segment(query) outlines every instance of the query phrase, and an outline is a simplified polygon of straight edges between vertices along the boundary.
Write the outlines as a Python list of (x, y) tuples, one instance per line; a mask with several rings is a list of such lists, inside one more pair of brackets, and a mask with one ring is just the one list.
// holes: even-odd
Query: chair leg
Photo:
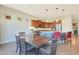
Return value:
[(21, 55), (22, 54), (21, 49), (20, 47), (19, 51), (19, 55)]
[(18, 46), (16, 49), (16, 54), (18, 50)]
[(54, 51), (54, 52), (49, 55), (56, 55), (56, 51)]
[(27, 54), (27, 49), (25, 52), (26, 56)]
[(21, 51), (19, 51), (19, 55), (21, 55)]

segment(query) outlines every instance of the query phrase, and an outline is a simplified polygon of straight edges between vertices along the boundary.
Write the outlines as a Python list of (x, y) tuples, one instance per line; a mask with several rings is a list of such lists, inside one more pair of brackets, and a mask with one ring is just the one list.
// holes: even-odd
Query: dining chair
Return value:
[(23, 55), (21, 54), (26, 54), (26, 55), (31, 53), (31, 51), (32, 53), (34, 49), (35, 51), (35, 47), (34, 47), (30, 44), (25, 41), (25, 37), (23, 36), (21, 36), (19, 37), (20, 41), (20, 54)]
[(63, 44), (66, 40), (66, 33), (62, 33), (61, 36), (61, 41)]
[(71, 38), (72, 32), (68, 32), (67, 34), (67, 38)]
[(18, 49), (20, 49), (20, 45), (19, 36), (15, 36), (16, 40), (16, 52), (17, 54)]
[(43, 55), (56, 55), (56, 50), (57, 44), (57, 40), (51, 40), (53, 41), (49, 41), (49, 43), (45, 45), (40, 48), (40, 54)]
[(62, 42), (61, 41), (61, 32), (54, 32), (54, 39), (57, 40), (58, 43)]
[(20, 54), (19, 52), (20, 55), (28, 53), (27, 52), (26, 47), (25, 38), (23, 38), (19, 37), (20, 43)]
[(66, 35), (67, 43), (69, 42), (71, 45), (72, 41), (71, 43), (72, 36), (72, 32), (70, 31), (71, 32), (67, 32), (67, 37)]

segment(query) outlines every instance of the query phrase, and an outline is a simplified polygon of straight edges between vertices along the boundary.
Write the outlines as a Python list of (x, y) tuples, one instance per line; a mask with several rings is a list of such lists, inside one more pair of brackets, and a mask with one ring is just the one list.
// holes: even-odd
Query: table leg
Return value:
[(39, 48), (36, 48), (36, 55), (39, 55)]

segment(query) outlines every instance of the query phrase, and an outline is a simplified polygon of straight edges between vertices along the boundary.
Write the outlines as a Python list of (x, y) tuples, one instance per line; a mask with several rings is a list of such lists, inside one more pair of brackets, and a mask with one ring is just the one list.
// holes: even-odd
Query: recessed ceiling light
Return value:
[(59, 8), (56, 8), (57, 11)]
[(45, 10), (48, 11), (48, 9)]
[(62, 10), (65, 11), (65, 9)]

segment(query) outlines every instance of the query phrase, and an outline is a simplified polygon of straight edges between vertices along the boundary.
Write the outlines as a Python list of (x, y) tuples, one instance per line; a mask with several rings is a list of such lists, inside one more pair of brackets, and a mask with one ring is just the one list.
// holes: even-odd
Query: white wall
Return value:
[(63, 16), (62, 19), (62, 31), (65, 32), (72, 31), (72, 19), (70, 15), (65, 15), (67, 16)]
[[(29, 30), (30, 25), (30, 21), (33, 17), (34, 19), (34, 17), (28, 15), (15, 10), (1, 6), (0, 7), (0, 44), (6, 43), (10, 42), (15, 41), (15, 34), (17, 34), (17, 33), (22, 31), (28, 33), (29, 33), (30, 29)], [(10, 15), (11, 17), (11, 19), (10, 20), (6, 20), (5, 17), (6, 15)], [(17, 17), (21, 17), (22, 19), (20, 22), (17, 18)]]
[(79, 20), (78, 22), (78, 36), (79, 34)]

